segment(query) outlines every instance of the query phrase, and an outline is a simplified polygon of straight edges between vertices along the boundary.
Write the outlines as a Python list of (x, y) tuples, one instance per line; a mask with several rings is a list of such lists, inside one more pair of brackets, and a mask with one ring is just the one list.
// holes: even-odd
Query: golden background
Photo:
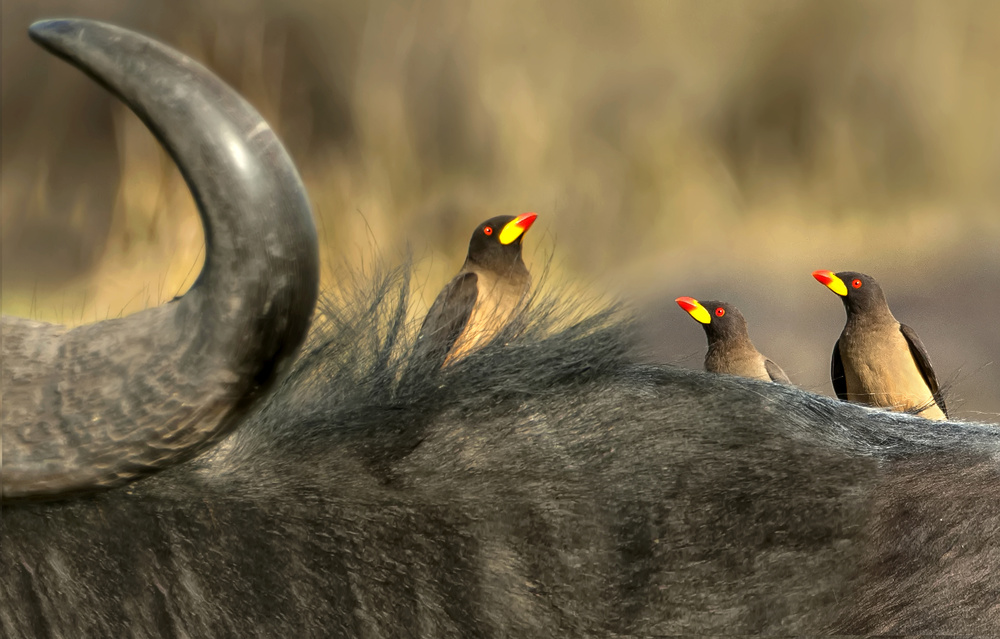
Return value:
[(74, 324), (133, 312), (169, 299), (189, 286), (200, 266), (202, 239), (193, 204), (177, 171), (137, 119), (83, 75), (29, 42), (25, 29), (35, 19), (72, 16), (108, 20), (154, 36), (204, 63), (249, 99), (277, 130), (303, 174), (317, 216), (328, 287), (352, 268), (415, 259), (419, 299), (426, 305), (461, 264), (472, 228), (488, 216), (535, 211), (540, 217), (525, 239), (525, 261), (537, 273), (551, 257), (553, 278), (631, 303), (642, 319), (647, 358), (700, 369), (706, 346), (702, 329), (672, 302), (678, 295), (729, 301), (744, 311), (754, 343), (803, 387), (831, 395), (828, 358), (845, 319), (840, 300), (809, 276), (814, 269), (863, 270), (881, 281), (896, 317), (918, 331), (949, 394), (953, 417), (997, 421), (1000, 408), (1000, 42), (1000, 2), (627, 1), (432, 2), (281, 0), (178, 1), (58, 0), (36, 3), (7, 0), (2, 4), (2, 135), (3, 313)]

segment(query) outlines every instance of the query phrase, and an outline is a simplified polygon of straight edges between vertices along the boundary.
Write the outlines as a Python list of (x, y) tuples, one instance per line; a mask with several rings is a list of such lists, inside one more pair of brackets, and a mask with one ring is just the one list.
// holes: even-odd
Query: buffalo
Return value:
[(754, 633), (1000, 634), (1000, 427), (939, 421), (852, 405), (790, 387), (636, 361), (631, 320), (615, 308), (582, 315), (557, 292), (537, 296), (491, 344), (443, 370), (421, 368), (406, 320), (408, 269), (386, 269), (350, 290), (317, 299), (318, 258), (308, 202), (294, 167), (271, 129), (239, 96), (199, 65), (147, 37), (101, 23), (65, 19), (34, 24), (32, 38), (97, 79), (138, 114), (177, 161), (198, 203), (206, 233), (206, 265), (192, 291), (162, 307), (73, 330), (5, 317), (3, 323), (3, 510), (0, 555), (0, 632), (1, 636), (507, 636), (526, 637)]

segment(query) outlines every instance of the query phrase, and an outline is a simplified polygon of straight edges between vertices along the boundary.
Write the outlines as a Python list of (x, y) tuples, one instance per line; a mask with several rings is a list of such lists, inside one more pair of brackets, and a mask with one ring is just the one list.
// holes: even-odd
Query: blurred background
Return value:
[(37, 18), (73, 16), (108, 20), (152, 35), (204, 63), (249, 99), (277, 130), (303, 175), (319, 221), (327, 287), (380, 259), (395, 265), (411, 254), (417, 262), (418, 316), (462, 262), (472, 229), (487, 216), (535, 211), (540, 218), (525, 239), (525, 259), (536, 274), (551, 259), (551, 276), (588, 292), (624, 299), (639, 311), (646, 358), (701, 369), (706, 345), (702, 328), (672, 302), (679, 295), (728, 301), (744, 311), (754, 343), (804, 388), (831, 395), (828, 360), (845, 318), (839, 299), (809, 276), (814, 269), (859, 270), (879, 279), (896, 316), (921, 334), (948, 394), (953, 417), (995, 421), (1000, 411), (1000, 3), (991, 0), (862, 2), (645, 0), (434, 1), (194, 0), (3, 0), (2, 7), (2, 312), (73, 325), (125, 314), (166, 301), (187, 288), (199, 271), (203, 242), (192, 200), (175, 168), (140, 122), (88, 79), (28, 41), (25, 28)]

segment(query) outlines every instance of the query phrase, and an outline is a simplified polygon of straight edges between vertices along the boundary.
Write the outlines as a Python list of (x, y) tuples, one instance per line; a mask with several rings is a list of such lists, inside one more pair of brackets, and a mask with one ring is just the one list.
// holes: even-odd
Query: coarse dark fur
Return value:
[(855, 406), (785, 386), (632, 362), (629, 324), (611, 311), (572, 321), (560, 314), (570, 303), (542, 296), (492, 345), (435, 374), (416, 376), (400, 388), (398, 372), (409, 365), (411, 327), (406, 322), (406, 270), (359, 283), (355, 295), (324, 299), (309, 345), (270, 399), (227, 440), (205, 456), (128, 486), (77, 500), (4, 508), (0, 554), (0, 637), (48, 636), (543, 637), (733, 633), (1000, 633), (1000, 430), (992, 426), (937, 422)]

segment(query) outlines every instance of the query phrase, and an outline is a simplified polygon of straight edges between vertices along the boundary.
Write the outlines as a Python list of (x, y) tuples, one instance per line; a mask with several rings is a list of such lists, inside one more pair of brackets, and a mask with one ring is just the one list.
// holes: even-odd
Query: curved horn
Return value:
[(190, 458), (232, 430), (254, 400), (264, 394), (276, 376), (276, 367), (294, 354), (306, 334), (318, 293), (318, 246), (309, 204), (296, 168), (272, 130), (245, 100), (201, 65), (150, 38), (100, 22), (73, 19), (37, 22), (29, 28), (31, 37), (43, 47), (89, 74), (134, 111), (175, 159), (196, 201), (204, 228), (206, 255), (203, 270), (192, 288), (180, 299), (130, 316), (71, 329), (14, 318), (3, 318), (2, 499), (50, 496), (114, 486)]

